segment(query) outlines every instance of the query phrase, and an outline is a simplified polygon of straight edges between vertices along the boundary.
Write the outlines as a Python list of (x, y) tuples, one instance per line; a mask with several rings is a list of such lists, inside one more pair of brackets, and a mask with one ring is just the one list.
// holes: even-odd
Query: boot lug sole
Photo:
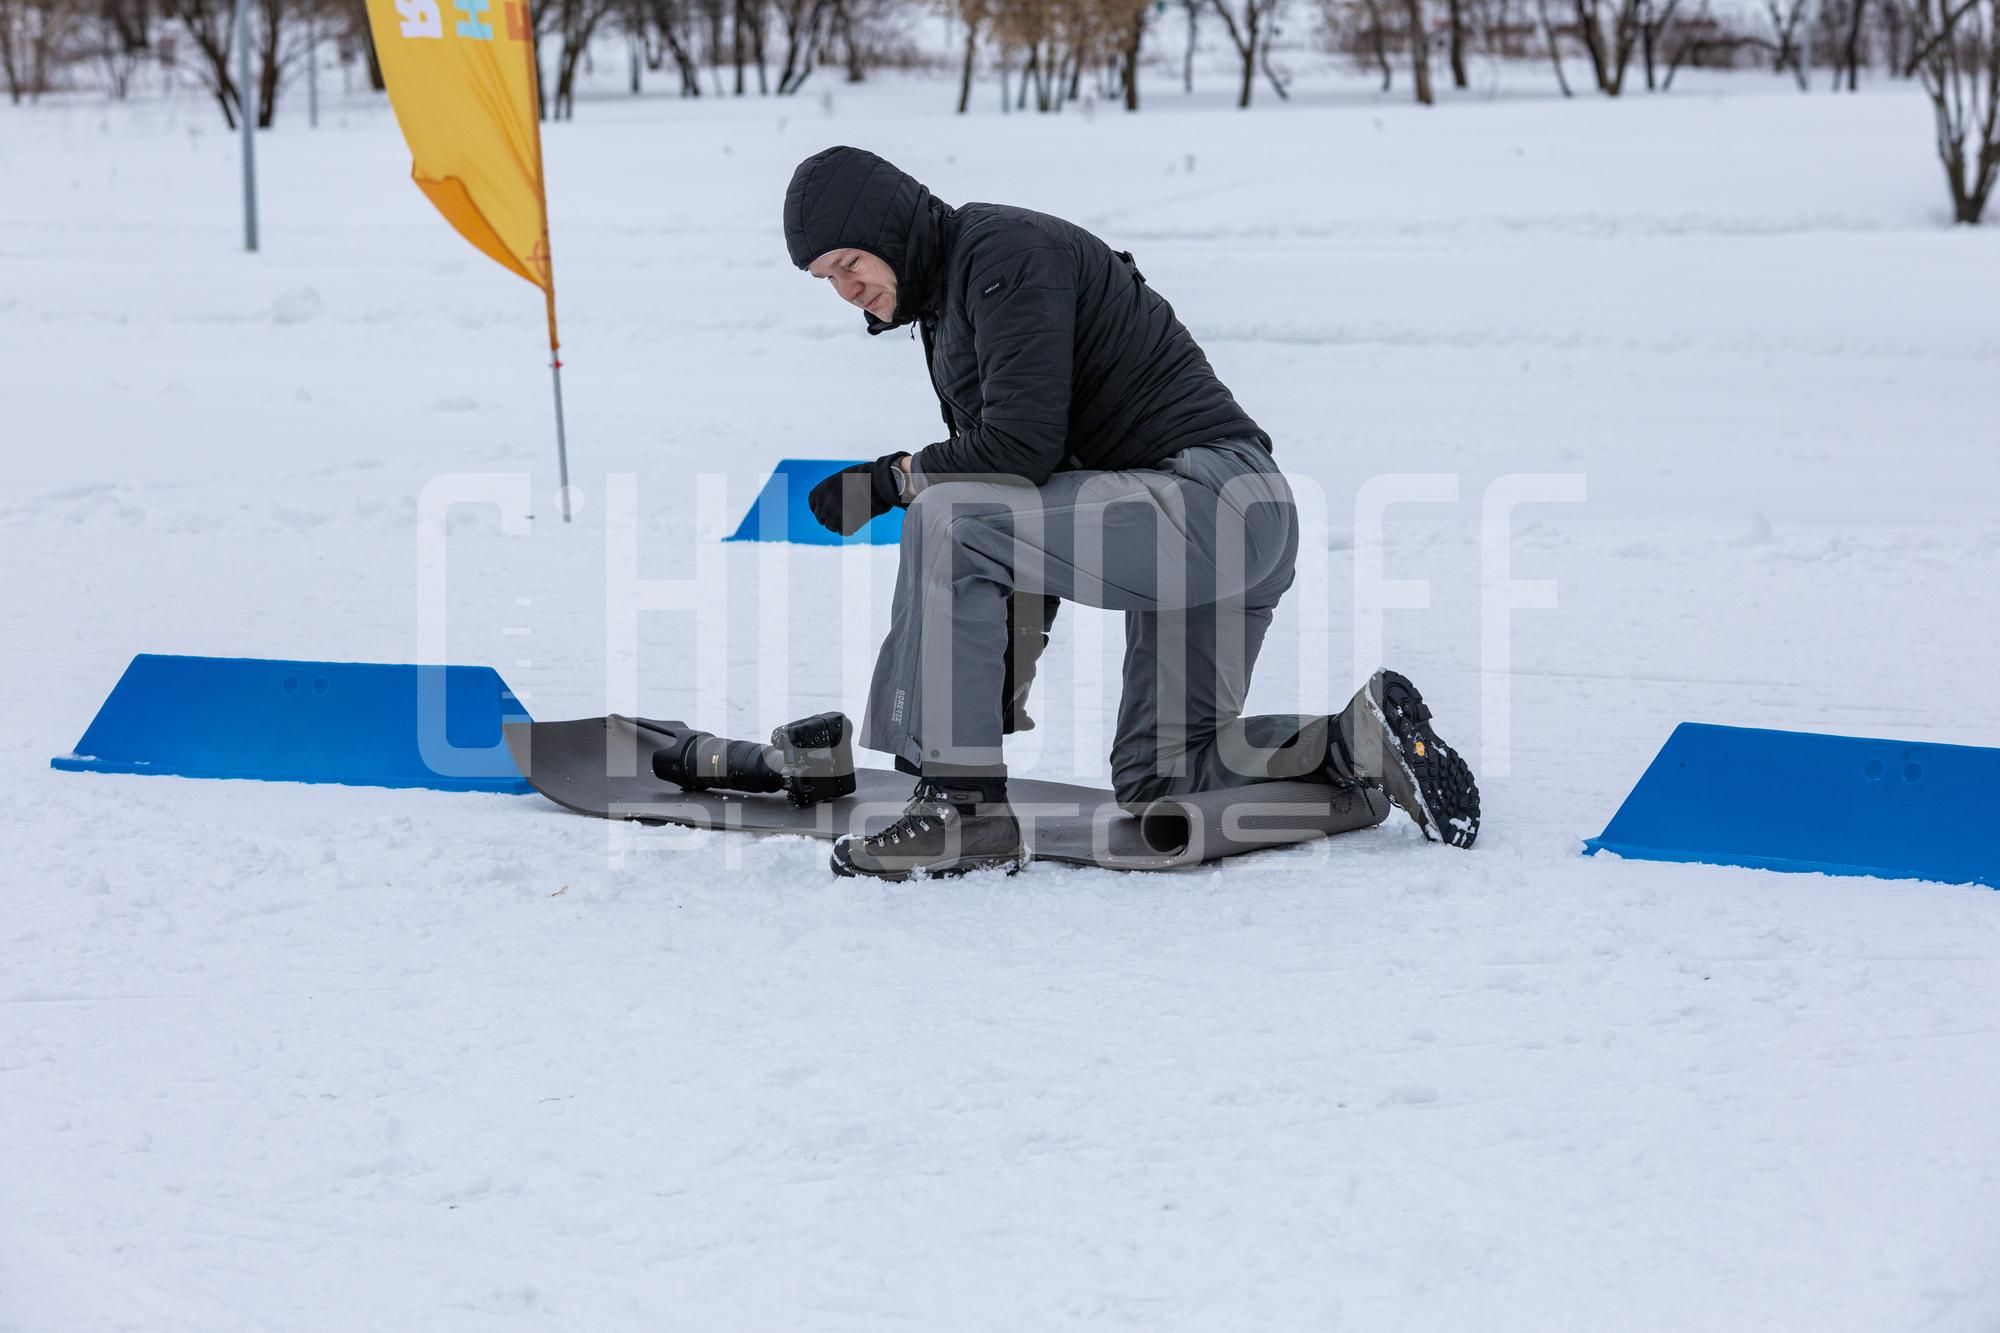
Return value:
[[(1362, 692), (1370, 713), (1383, 730), (1408, 796), (1408, 804), (1389, 791), (1392, 801), (1406, 810), (1428, 841), (1441, 841), (1464, 849), (1473, 846), (1479, 827), (1477, 786), (1462, 758), (1439, 740), (1429, 726), (1429, 710), (1415, 686), (1399, 673), (1383, 671), (1385, 699), (1392, 687), (1409, 702), (1404, 714), (1413, 721), (1407, 729), (1415, 739), (1437, 750), (1441, 758), (1427, 761), (1427, 768), (1444, 771), (1436, 776), (1453, 778), (1464, 789), (1470, 809), (1453, 814), (1453, 829), (1440, 822), (1425, 792), (1425, 784), (1405, 753), (1404, 739), (1370, 689)], [(1469, 821), (1470, 831), (1461, 826)]]

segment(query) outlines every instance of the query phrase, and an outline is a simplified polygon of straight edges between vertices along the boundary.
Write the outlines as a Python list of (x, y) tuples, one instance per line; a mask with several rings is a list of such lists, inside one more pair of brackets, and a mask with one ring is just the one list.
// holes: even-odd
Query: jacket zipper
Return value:
[(958, 427), (952, 415), (957, 409), (955, 404), (951, 403), (943, 392), (936, 375), (934, 363), (934, 336), (930, 320), (926, 318), (918, 320), (926, 362), (927, 373), (939, 403), (941, 416), (949, 434), (955, 436), (958, 432)]

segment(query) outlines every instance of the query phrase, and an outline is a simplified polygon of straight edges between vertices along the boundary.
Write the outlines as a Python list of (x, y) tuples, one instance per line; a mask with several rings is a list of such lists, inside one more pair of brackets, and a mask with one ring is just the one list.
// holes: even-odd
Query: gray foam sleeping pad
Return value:
[[(1131, 870), (1170, 869), (1373, 826), (1385, 819), (1390, 805), (1380, 792), (1304, 782), (1275, 782), (1155, 800), (1137, 810), (1127, 810), (1109, 790), (1017, 777), (1009, 781), (1009, 800), (1022, 823), (1025, 842), (1036, 859)], [(524, 777), (551, 801), (584, 815), (713, 829), (832, 838), (881, 829), (900, 815), (911, 794), (913, 778), (891, 770), (858, 769), (856, 793), (833, 801), (796, 809), (779, 793), (689, 792), (652, 776), (656, 729), (684, 729), (684, 724), (614, 716), (571, 721), (507, 724), (505, 742)]]

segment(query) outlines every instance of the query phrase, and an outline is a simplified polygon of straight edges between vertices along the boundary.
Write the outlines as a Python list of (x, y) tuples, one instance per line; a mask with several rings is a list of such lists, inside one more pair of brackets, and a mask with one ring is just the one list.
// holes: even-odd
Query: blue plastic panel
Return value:
[(528, 717), (499, 675), (490, 668), (145, 655), (135, 656), (71, 755), (50, 760), (62, 770), (428, 788), (460, 791), (529, 792), (504, 745), (502, 725)]
[(810, 511), (807, 495), (819, 481), (861, 460), (782, 459), (735, 531), (724, 540), (782, 542), (817, 545), (897, 545), (900, 541), (904, 511), (895, 508), (869, 522), (851, 536), (843, 537), (821, 526)]
[(2000, 885), (2000, 749), (1896, 741), (1683, 723), (1675, 730), (1600, 837), (1588, 840), (1585, 847), (1640, 859), (1727, 864), (1782, 870)]

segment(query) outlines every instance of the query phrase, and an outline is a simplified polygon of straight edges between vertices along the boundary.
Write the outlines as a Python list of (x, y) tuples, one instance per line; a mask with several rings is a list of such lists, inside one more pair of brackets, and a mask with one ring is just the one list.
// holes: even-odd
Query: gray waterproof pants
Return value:
[(1127, 802), (1313, 773), (1326, 755), (1326, 716), (1239, 716), (1259, 650), (1279, 599), (1293, 581), (1300, 535), (1290, 487), (1268, 453), (1253, 440), (1225, 440), (1184, 451), (1154, 468), (1116, 472), (1062, 471), (1037, 488), (1018, 478), (936, 479), (918, 493), (906, 515), (890, 630), (879, 652), (860, 737), (862, 745), (935, 773), (1001, 773), (1003, 735), (1025, 698), (1052, 609), (1061, 599), (1126, 613), (1123, 687), (1111, 760), (1116, 794)]

